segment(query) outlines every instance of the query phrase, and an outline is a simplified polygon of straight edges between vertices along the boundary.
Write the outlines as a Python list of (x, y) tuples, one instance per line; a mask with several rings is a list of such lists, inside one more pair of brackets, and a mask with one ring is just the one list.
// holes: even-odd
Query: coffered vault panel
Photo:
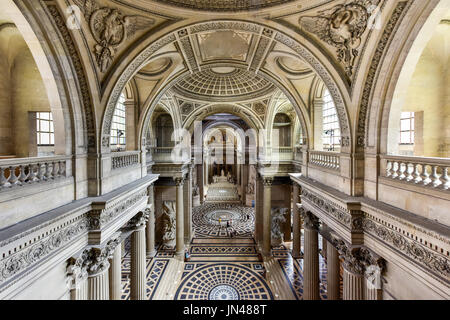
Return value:
[(273, 91), (275, 87), (272, 83), (254, 73), (243, 69), (233, 68), (220, 68), (214, 68), (204, 69), (203, 71), (187, 75), (178, 81), (174, 86), (174, 90), (185, 96), (195, 98), (206, 99), (210, 101), (221, 101), (225, 100), (228, 102), (244, 100), (257, 96), (263, 96)]
[(183, 7), (197, 10), (216, 11), (230, 11), (253, 10), (289, 3), (294, 1), (292, 0), (227, 0), (212, 1), (208, 0), (154, 0), (157, 2), (173, 5), (179, 7)]

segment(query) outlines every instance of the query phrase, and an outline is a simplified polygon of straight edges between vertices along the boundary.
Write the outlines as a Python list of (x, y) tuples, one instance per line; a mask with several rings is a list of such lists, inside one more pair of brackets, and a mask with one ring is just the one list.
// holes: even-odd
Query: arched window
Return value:
[(111, 149), (118, 151), (126, 149), (126, 121), (125, 100), (125, 95), (122, 93), (116, 106), (112, 121), (111, 130)]
[(337, 151), (340, 147), (340, 142), (341, 136), (339, 122), (337, 112), (331, 95), (327, 89), (325, 92), (323, 99), (323, 132), (322, 137), (323, 149), (329, 151)]

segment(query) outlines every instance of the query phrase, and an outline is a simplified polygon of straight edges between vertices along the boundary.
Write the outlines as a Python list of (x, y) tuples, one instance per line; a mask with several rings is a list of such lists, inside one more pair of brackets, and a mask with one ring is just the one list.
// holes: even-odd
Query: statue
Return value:
[(164, 228), (162, 240), (163, 240), (163, 246), (166, 248), (175, 248), (176, 230), (175, 207), (175, 201), (163, 201), (163, 210)]
[(281, 231), (281, 227), (282, 223), (286, 222), (286, 220), (285, 213), (286, 215), (288, 209), (286, 208), (273, 208), (271, 214), (272, 219), (271, 228), (272, 245), (275, 246), (280, 246), (283, 241), (283, 232)]
[(246, 188), (246, 193), (250, 195), (253, 195), (254, 193), (254, 185), (253, 183), (249, 183)]
[(196, 184), (193, 188), (193, 195), (194, 197), (199, 195), (199, 186), (197, 185)]

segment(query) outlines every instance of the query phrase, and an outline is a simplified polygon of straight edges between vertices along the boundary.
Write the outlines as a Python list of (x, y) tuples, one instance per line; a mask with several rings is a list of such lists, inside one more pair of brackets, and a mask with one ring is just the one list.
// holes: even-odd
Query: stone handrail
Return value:
[[(157, 162), (173, 162), (172, 155), (174, 151), (175, 147), (153, 147), (152, 150), (152, 159)], [(176, 151), (178, 154), (176, 158), (179, 158), (179, 161), (183, 161), (191, 159), (188, 151), (184, 149), (178, 149), (178, 152)], [(181, 151), (181, 155), (180, 157), (180, 153)]]
[(292, 147), (278, 147), (276, 148), (272, 148), (272, 157), (278, 157), (279, 160), (293, 160), (294, 156), (293, 149)]
[(387, 178), (405, 182), (415, 185), (429, 187), (448, 191), (450, 187), (450, 180), (448, 174), (448, 170), (450, 167), (450, 159), (441, 158), (410, 157), (385, 155), (381, 157), (382, 165), (382, 175)]
[(111, 156), (111, 169), (114, 170), (131, 166), (139, 163), (140, 161), (140, 151), (128, 151), (124, 152), (120, 152), (114, 153)]
[(6, 190), (13, 187), (45, 182), (67, 177), (68, 162), (71, 160), (71, 156), (52, 156), (50, 157), (16, 158), (12, 159), (4, 159), (0, 160), (0, 191)]
[(338, 171), (340, 170), (340, 154), (335, 152), (312, 151), (311, 151), (309, 153), (309, 163), (314, 165), (333, 170)]

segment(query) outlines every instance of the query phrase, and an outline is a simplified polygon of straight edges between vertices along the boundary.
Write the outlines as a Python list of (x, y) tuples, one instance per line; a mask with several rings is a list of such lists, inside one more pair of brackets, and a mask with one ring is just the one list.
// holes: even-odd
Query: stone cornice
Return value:
[[(447, 227), (417, 216), (370, 199), (350, 197), (319, 183), (311, 184), (311, 180), (298, 175), (291, 175), (292, 179), (302, 187), (302, 205), (308, 204), (308, 208), (336, 221), (346, 230), (360, 232), (365, 235), (369, 235), (377, 239), (392, 250), (408, 258), (411, 263), (420, 265), (430, 271), (441, 280), (448, 282), (450, 278), (450, 265), (448, 257), (443, 253), (448, 250), (448, 246), (439, 247), (431, 245), (428, 241), (422, 240), (422, 236), (430, 236), (442, 243), (449, 244), (449, 233)], [(347, 208), (343, 208), (343, 203), (347, 204)], [(411, 229), (417, 231), (412, 234)], [(392, 224), (393, 219), (397, 224)], [(339, 237), (345, 237), (339, 233)], [(344, 199), (339, 199), (340, 195)]]
[[(91, 231), (100, 232), (110, 227), (116, 218), (128, 212), (139, 199), (145, 199), (145, 208), (147, 204), (147, 187), (158, 179), (158, 175), (150, 175), (145, 178), (118, 189), (102, 197), (84, 199), (45, 213), (35, 219), (34, 224), (27, 221), (24, 222), (25, 226), (20, 229), (20, 224), (3, 231), (7, 235), (11, 234), (16, 230), (26, 230), (10, 236), (0, 243), (0, 253), (4, 256), (0, 261), (0, 291), (6, 287), (6, 283), (19, 275), (36, 266), (41, 262), (47, 259), (83, 236), (87, 238)], [(95, 207), (102, 203), (105, 209), (101, 210)], [(111, 247), (109, 241), (105, 247)], [(27, 225), (32, 227), (27, 229)]]

